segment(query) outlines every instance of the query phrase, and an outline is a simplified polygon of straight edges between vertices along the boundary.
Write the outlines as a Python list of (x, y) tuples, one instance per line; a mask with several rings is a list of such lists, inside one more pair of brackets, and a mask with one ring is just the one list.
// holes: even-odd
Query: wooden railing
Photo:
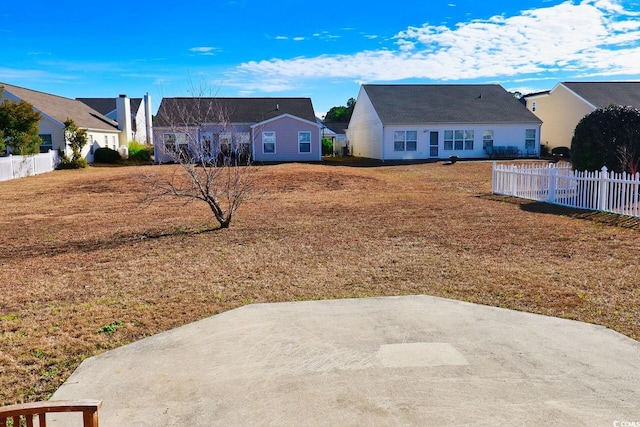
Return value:
[(28, 427), (34, 427), (34, 418), (38, 417), (38, 427), (46, 427), (46, 413), (52, 413), (75, 412), (82, 412), (83, 422), (83, 427), (98, 427), (98, 411), (102, 404), (102, 401), (96, 400), (62, 400), (58, 401), (47, 401), (19, 404), (0, 407), (0, 427), (6, 427), (10, 426), (17, 427), (21, 426), (21, 418)]

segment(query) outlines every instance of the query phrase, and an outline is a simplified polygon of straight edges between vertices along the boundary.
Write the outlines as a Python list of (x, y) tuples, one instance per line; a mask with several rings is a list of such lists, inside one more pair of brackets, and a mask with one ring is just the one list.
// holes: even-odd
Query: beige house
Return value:
[(25, 101), (32, 105), (34, 109), (40, 113), (42, 117), (39, 123), (39, 133), (43, 143), (40, 148), (41, 153), (50, 150), (60, 150), (71, 156), (71, 151), (66, 141), (64, 130), (64, 123), (68, 118), (73, 119), (77, 126), (87, 130), (89, 141), (83, 150), (82, 155), (92, 164), (94, 151), (100, 147), (106, 147), (118, 150), (121, 131), (118, 127), (118, 123), (106, 117), (80, 101), (6, 84), (0, 82), (0, 103), (6, 100), (14, 102)]
[(542, 122), (540, 141), (542, 145), (546, 145), (550, 150), (557, 147), (570, 147), (575, 128), (581, 119), (595, 110), (612, 104), (616, 105), (633, 106), (640, 109), (640, 82), (563, 82), (557, 84), (552, 90), (523, 96), (527, 109), (534, 113)]

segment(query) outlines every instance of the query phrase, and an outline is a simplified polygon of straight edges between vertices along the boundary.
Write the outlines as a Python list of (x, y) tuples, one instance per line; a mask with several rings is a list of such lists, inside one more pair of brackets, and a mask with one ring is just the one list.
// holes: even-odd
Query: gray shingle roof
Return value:
[(217, 118), (222, 111), (226, 120), (231, 123), (248, 123), (252, 124), (285, 114), (289, 114), (316, 123), (316, 118), (310, 98), (202, 98), (180, 97), (178, 98), (163, 98), (153, 122), (154, 126), (191, 125), (203, 123), (218, 123), (222, 121)]
[(362, 85), (380, 118), (384, 124), (449, 123), (541, 123), (541, 121), (500, 85), (437, 85)]
[[(115, 110), (116, 110), (116, 98), (76, 98), (77, 100), (82, 102), (97, 111), (104, 115), (106, 115)], [(132, 115), (137, 113), (142, 101), (142, 98), (130, 98), (131, 111)]]
[(337, 134), (345, 134), (349, 124), (349, 122), (323, 122), (324, 126), (325, 126)]
[(605, 107), (612, 104), (640, 108), (640, 82), (563, 82), (562, 84), (578, 95), (592, 104), (597, 108)]
[(19, 87), (3, 83), (0, 83), (0, 87), (4, 87), (8, 92), (29, 103), (37, 110), (53, 118), (63, 124), (69, 118), (73, 119), (80, 128), (100, 130), (118, 131), (117, 123), (109, 119), (94, 109), (79, 101), (54, 95)]

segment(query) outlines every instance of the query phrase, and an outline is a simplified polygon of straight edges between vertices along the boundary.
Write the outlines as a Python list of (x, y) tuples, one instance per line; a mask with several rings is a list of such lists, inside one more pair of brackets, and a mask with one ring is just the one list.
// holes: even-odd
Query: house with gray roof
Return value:
[(527, 109), (542, 120), (541, 137), (541, 143), (548, 146), (550, 150), (557, 147), (570, 147), (575, 128), (581, 119), (597, 109), (611, 105), (632, 106), (640, 109), (640, 82), (560, 82), (550, 91), (529, 94), (524, 96)]
[(347, 131), (347, 136), (352, 155), (383, 160), (441, 159), (455, 156), (462, 158), (517, 157), (539, 157), (539, 143), (540, 119), (530, 112), (511, 94), (499, 85), (382, 85), (368, 84), (361, 87)]
[(71, 151), (67, 143), (64, 130), (64, 122), (68, 119), (73, 119), (78, 127), (86, 130), (90, 141), (84, 148), (82, 154), (89, 162), (93, 162), (93, 152), (100, 147), (118, 148), (121, 131), (117, 123), (80, 101), (37, 91), (3, 83), (0, 83), (0, 102), (8, 101), (15, 102), (25, 101), (32, 105), (35, 111), (39, 112), (42, 117), (39, 123), (39, 133), (43, 143), (40, 148), (42, 153), (51, 150), (60, 150), (71, 156)]
[(215, 158), (222, 154), (226, 156), (231, 154), (250, 155), (255, 162), (321, 161), (321, 125), (317, 123), (311, 99), (307, 98), (182, 98), (163, 98), (153, 122), (155, 161), (159, 163), (174, 161), (176, 153), (190, 152), (192, 156), (196, 153), (200, 156)]
[(121, 95), (117, 98), (76, 98), (108, 118), (118, 123), (122, 129), (127, 129), (128, 141), (135, 141), (139, 143), (152, 145), (152, 110), (151, 99), (148, 93), (142, 98), (129, 98), (125, 95)]

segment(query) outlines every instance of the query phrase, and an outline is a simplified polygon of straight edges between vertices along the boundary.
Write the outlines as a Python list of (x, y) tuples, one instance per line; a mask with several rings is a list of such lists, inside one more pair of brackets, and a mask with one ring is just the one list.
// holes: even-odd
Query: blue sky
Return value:
[(162, 97), (203, 95), (210, 96), (290, 96), (311, 98), (317, 115), (322, 117), (331, 106), (344, 105), (350, 97), (356, 98), (362, 83), (499, 83), (507, 89), (526, 92), (550, 89), (561, 81), (640, 80), (640, 0), (588, 0), (578, 1), (532, 0), (480, 2), (476, 0), (374, 2), (361, 0), (337, 2), (302, 2), (298, 0), (196, 0), (180, 2), (151, 2), (146, 0), (99, 2), (68, 0), (10, 0), (0, 10), (0, 81), (67, 97), (116, 97), (122, 93), (134, 98), (149, 93), (156, 109)]

